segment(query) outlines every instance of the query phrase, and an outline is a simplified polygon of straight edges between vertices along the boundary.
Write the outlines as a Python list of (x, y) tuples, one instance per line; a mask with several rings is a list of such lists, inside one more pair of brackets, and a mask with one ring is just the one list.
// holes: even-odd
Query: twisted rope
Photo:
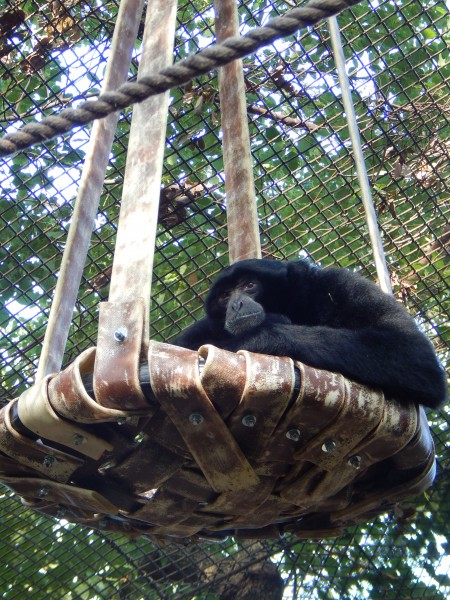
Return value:
[(251, 30), (244, 35), (227, 38), (224, 42), (210, 46), (196, 54), (191, 55), (170, 67), (164, 69), (154, 76), (143, 77), (136, 82), (127, 82), (114, 91), (102, 93), (96, 101), (84, 101), (78, 108), (62, 110), (59, 114), (46, 117), (40, 122), (27, 123), (18, 131), (7, 135), (0, 139), (0, 158), (69, 131), (74, 127), (84, 125), (153, 96), (182, 85), (201, 75), (235, 60), (246, 56), (282, 37), (295, 33), (299, 29), (315, 24), (321, 20), (337, 14), (343, 10), (360, 2), (362, 0), (311, 0), (306, 6), (291, 9), (284, 16), (271, 19), (266, 26)]

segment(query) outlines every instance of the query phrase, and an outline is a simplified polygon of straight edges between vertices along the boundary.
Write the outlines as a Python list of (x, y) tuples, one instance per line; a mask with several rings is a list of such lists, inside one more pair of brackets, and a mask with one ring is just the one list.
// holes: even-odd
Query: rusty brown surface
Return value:
[[(262, 538), (289, 531), (301, 537), (319, 538), (338, 534), (347, 526), (361, 522), (394, 507), (396, 503), (424, 491), (433, 481), (435, 469), (433, 444), (423, 411), (413, 404), (400, 404), (378, 392), (333, 374), (282, 358), (244, 352), (235, 354), (206, 345), (196, 352), (152, 341), (150, 345), (149, 360), (153, 397), (147, 399), (147, 414), (137, 417), (134, 408), (120, 411), (99, 405), (84, 387), (85, 374), (93, 367), (94, 350), (84, 353), (66, 371), (44, 380), (0, 412), (0, 480), (21, 496), (27, 507), (78, 523), (133, 535), (192, 537), (233, 535)], [(295, 385), (295, 368), (300, 375), (300, 385)], [(200, 370), (200, 359), (207, 361)], [(84, 444), (73, 444), (82, 437)]]
[[(40, 358), (36, 381), (49, 374), (60, 370), (67, 338), (78, 293), (82, 272), (84, 267), (107, 166), (118, 119), (118, 113), (114, 113), (103, 119), (96, 121), (93, 125), (82, 173), (78, 192), (60, 272)], [(108, 59), (102, 91), (108, 91), (116, 89), (126, 81), (144, 4), (144, 0), (123, 0), (120, 5), (117, 21), (114, 31), (110, 55)]]
[[(116, 410), (132, 410), (136, 414), (147, 413), (149, 408), (139, 384), (139, 360), (145, 357), (148, 346), (149, 317), (151, 278), (157, 225), (169, 95), (165, 93), (149, 99), (134, 107), (131, 127), (122, 200), (109, 297), (109, 302), (101, 304), (97, 349), (94, 371), (94, 394), (97, 402), (104, 407)], [(158, 71), (172, 63), (176, 13), (176, 0), (156, 0), (147, 12), (142, 53), (139, 66), (138, 78)]]
[[(241, 59), (219, 68), (219, 85), (223, 150), (227, 204), (228, 242), (230, 263), (249, 258), (261, 258), (261, 253), (253, 173), (253, 165), (250, 148), (245, 88)], [(215, 0), (214, 4), (216, 15), (216, 38), (219, 43), (228, 37), (239, 34), (237, 5), (235, 0)]]
[[(145, 304), (145, 334), (143, 338), (148, 339), (149, 307), (149, 299), (158, 214), (169, 96), (166, 92), (134, 106), (127, 157), (122, 199), (109, 298), (111, 303), (132, 302), (141, 297)], [(153, 74), (172, 64), (176, 16), (176, 0), (153, 0), (146, 15), (142, 53), (139, 63), (138, 78)]]
[(261, 364), (252, 360), (252, 355), (245, 351), (238, 352), (245, 357), (246, 384), (242, 394), (246, 401), (240, 403), (228, 421), (230, 430), (246, 454), (256, 460), (264, 461), (265, 454), (264, 452), (272, 437), (275, 429), (285, 412), (292, 395), (294, 387), (294, 370), (292, 361), (285, 358), (270, 356)]
[[(203, 389), (200, 380), (198, 355), (184, 349), (164, 344), (152, 345), (149, 355), (149, 363), (152, 367), (151, 372), (151, 382), (152, 388), (162, 404), (164, 410), (172, 420), (214, 491), (221, 492), (243, 489), (258, 483), (258, 477), (245, 457), (225, 423)], [(224, 371), (230, 373), (227, 363), (227, 352), (222, 352), (221, 361)]]
[(94, 369), (94, 395), (98, 403), (104, 407), (117, 410), (126, 410), (135, 412), (148, 411), (148, 404), (140, 387), (139, 374), (139, 364), (142, 348), (146, 343), (143, 338), (145, 327), (145, 303), (140, 297), (128, 302), (102, 303), (100, 309), (98, 337), (98, 346), (96, 354)]
[(83, 423), (93, 423), (109, 422), (114, 419), (119, 421), (130, 417), (128, 411), (109, 408), (104, 407), (86, 392), (82, 380), (83, 376), (93, 373), (96, 353), (96, 348), (90, 348), (84, 352), (62, 372), (56, 377), (49, 380), (49, 395), (54, 409), (60, 416), (73, 421)]

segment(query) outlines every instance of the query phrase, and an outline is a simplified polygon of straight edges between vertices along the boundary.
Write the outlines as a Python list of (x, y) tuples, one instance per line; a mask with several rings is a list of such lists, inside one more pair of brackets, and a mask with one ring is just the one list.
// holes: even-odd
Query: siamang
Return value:
[(204, 344), (212, 344), (220, 348), (232, 351), (244, 350), (279, 356), (287, 356), (317, 368), (339, 373), (358, 382), (382, 389), (386, 393), (401, 400), (411, 400), (436, 409), (447, 397), (447, 387), (445, 374), (436, 357), (431, 343), (418, 329), (413, 319), (395, 299), (381, 291), (379, 287), (357, 274), (341, 268), (323, 269), (304, 260), (289, 262), (265, 259), (250, 259), (238, 262), (224, 269), (211, 287), (206, 299), (206, 317), (184, 330), (172, 343), (190, 349), (197, 349)]

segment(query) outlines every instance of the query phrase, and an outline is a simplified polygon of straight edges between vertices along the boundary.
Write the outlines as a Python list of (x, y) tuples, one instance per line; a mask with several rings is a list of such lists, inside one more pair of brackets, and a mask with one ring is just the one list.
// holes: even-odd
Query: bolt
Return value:
[(348, 464), (357, 470), (361, 468), (361, 457), (357, 455), (356, 455), (349, 457)]
[(39, 491), (39, 497), (42, 498), (48, 495), (49, 491), (50, 491), (48, 486), (43, 486)]
[(201, 375), (204, 369), (205, 363), (206, 365), (206, 361), (203, 357), (199, 356), (198, 361), (198, 370), (200, 375)]
[(86, 442), (86, 438), (83, 435), (76, 433), (73, 436), (73, 444), (76, 446), (80, 445), (85, 442)]
[(295, 442), (299, 441), (301, 434), (300, 430), (297, 428), (292, 428), (286, 432), (286, 437), (291, 440)]
[(47, 468), (49, 468), (57, 462), (57, 460), (54, 456), (48, 455), (44, 457), (43, 461), (43, 465)]
[(242, 419), (242, 424), (247, 427), (254, 427), (256, 424), (257, 419), (255, 415), (250, 414), (245, 416)]
[(114, 333), (114, 338), (117, 343), (123, 343), (127, 337), (127, 329), (124, 327), (119, 327)]
[(196, 426), (201, 424), (204, 420), (204, 417), (199, 413), (193, 413), (189, 416), (189, 420), (191, 424)]
[(336, 448), (336, 444), (333, 440), (329, 439), (327, 439), (322, 446), (322, 451), (326, 453), (330, 453), (334, 452)]

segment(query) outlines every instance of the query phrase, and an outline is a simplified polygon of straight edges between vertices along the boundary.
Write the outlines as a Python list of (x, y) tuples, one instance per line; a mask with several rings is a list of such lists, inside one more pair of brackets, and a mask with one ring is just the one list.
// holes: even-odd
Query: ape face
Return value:
[(284, 312), (282, 298), (288, 286), (287, 273), (287, 264), (281, 261), (251, 259), (241, 261), (224, 269), (209, 290), (205, 305), (207, 316), (213, 320), (221, 320), (224, 325), (230, 296), (234, 292), (239, 295), (239, 292), (261, 305), (265, 313)]
[(265, 318), (264, 306), (257, 300), (261, 299), (262, 293), (262, 284), (254, 277), (247, 276), (239, 279), (235, 285), (228, 285), (219, 291), (212, 305), (212, 313), (224, 321), (224, 329), (232, 335), (238, 335), (250, 330), (263, 322)]

